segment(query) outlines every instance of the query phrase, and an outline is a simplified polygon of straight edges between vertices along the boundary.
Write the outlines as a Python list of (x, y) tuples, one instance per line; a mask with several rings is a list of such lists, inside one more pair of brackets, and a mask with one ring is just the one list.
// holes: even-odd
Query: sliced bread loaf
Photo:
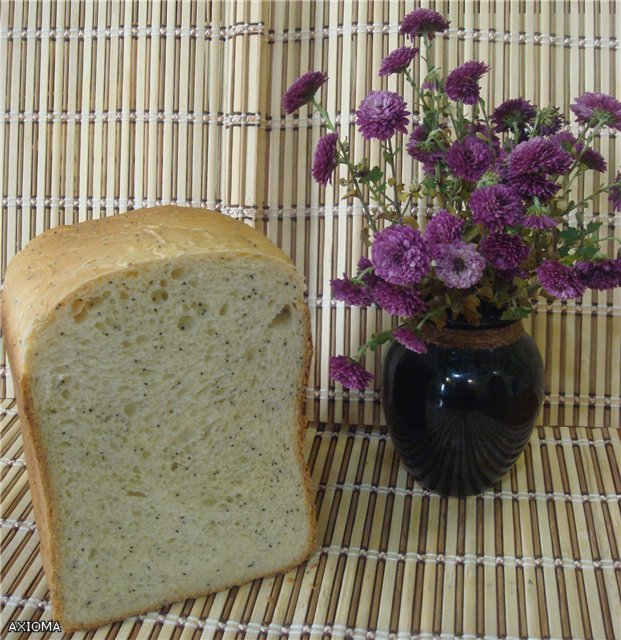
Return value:
[(49, 230), (32, 241), (8, 265), (2, 297), (2, 324), (16, 387), (26, 460), (46, 577), (50, 587), (53, 613), (66, 631), (88, 628), (160, 607), (164, 603), (205, 594), (289, 568), (306, 559), (314, 547), (315, 519), (309, 477), (302, 455), (304, 393), (311, 350), (309, 315), (303, 299), (304, 282), (288, 258), (258, 231), (221, 214), (200, 209), (161, 207)]

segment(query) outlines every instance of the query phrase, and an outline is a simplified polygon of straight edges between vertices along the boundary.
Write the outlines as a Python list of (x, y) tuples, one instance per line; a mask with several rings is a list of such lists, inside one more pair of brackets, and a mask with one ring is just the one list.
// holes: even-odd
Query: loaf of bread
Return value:
[(159, 207), (49, 230), (31, 241), (8, 265), (2, 296), (2, 325), (16, 388), (26, 461), (45, 573), (50, 587), (53, 613), (66, 631), (91, 628), (138, 613), (156, 610), (166, 603), (197, 596), (289, 569), (307, 558), (314, 548), (315, 521), (309, 474), (302, 456), (304, 392), (311, 353), (309, 315), (303, 299), (304, 282), (286, 255), (256, 230), (217, 212), (179, 207)]

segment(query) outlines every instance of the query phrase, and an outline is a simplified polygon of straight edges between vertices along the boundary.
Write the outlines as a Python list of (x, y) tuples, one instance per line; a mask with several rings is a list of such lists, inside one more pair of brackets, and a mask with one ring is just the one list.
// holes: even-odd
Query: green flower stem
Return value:
[(425, 50), (425, 54), (424, 58), (427, 68), (427, 76), (434, 70), (434, 65), (430, 62), (431, 58), (431, 42), (429, 38), (428, 34), (424, 34), (422, 39), (424, 44)]
[(426, 108), (426, 104), (425, 100), (424, 95), (420, 90), (418, 86), (410, 74), (409, 70), (405, 69), (404, 74), (410, 85), (411, 85), (415, 92), (421, 106)]
[[(368, 205), (365, 200), (356, 175), (355, 168), (349, 156), (347, 149), (339, 137), (337, 141), (337, 145), (340, 153), (339, 158), (340, 163), (345, 164), (348, 169), (354, 185), (355, 196), (360, 202), (370, 227), (373, 232), (377, 231), (376, 221), (370, 211)], [(327, 112), (317, 101), (313, 96), (312, 101), (313, 105), (323, 118), (329, 131), (337, 133), (336, 128), (332, 122)]]
[(491, 135), (492, 130), (489, 118), (486, 109), (485, 101), (481, 98), (479, 98), (478, 103), (479, 103), (486, 127), (490, 134), (488, 138), (488, 143), (491, 150), (493, 151), (493, 143)]
[[(573, 162), (568, 173), (565, 175), (571, 176), (567, 185), (562, 195), (567, 195), (573, 183), (580, 173), (579, 166), (581, 160), (583, 156), (590, 147), (595, 137), (602, 129), (602, 125), (598, 124), (594, 129), (589, 132), (588, 138), (584, 136), (582, 131), (579, 135), (578, 141), (583, 141), (583, 148)], [(577, 171), (572, 177), (571, 174), (575, 170)]]
[(608, 191), (615, 186), (615, 183), (603, 186), (594, 192), (589, 196), (576, 203), (571, 207), (567, 208), (563, 213), (563, 215), (567, 215), (572, 211), (584, 207), (588, 201), (592, 200), (600, 194)]
[(387, 161), (391, 169), (394, 185), (394, 200), (393, 204), (399, 217), (400, 222), (403, 216), (401, 208), (401, 204), (399, 199), (399, 195), (396, 176), (397, 175), (395, 167), (394, 158), (395, 156), (392, 144), (391, 138), (389, 138), (386, 143), (386, 149), (388, 157)]

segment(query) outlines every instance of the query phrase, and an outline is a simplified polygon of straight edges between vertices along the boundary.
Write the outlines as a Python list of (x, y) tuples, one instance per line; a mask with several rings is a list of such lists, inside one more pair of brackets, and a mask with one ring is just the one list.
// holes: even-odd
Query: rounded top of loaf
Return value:
[(53, 228), (34, 238), (24, 249), (14, 256), (7, 268), (2, 295), (2, 326), (11, 343), (12, 336), (19, 332), (21, 345), (7, 345), (14, 352), (23, 350), (23, 342), (39, 322), (44, 322), (50, 311), (84, 284), (113, 273), (131, 269), (145, 263), (191, 255), (218, 254), (234, 257), (255, 256), (260, 259), (275, 260), (297, 273), (289, 258), (263, 234), (248, 225), (217, 212), (205, 209), (173, 206), (163, 206), (138, 210), (114, 216)]

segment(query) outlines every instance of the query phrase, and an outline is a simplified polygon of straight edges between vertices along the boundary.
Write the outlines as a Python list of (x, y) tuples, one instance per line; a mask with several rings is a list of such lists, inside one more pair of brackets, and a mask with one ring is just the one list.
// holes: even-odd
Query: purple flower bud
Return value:
[(317, 91), (328, 79), (328, 74), (321, 72), (308, 72), (297, 79), (287, 90), (283, 96), (282, 101), (282, 108), (286, 114), (291, 114), (304, 105), (311, 101)]
[(416, 335), (416, 333), (407, 327), (399, 327), (393, 331), (392, 335), (395, 340), (407, 348), (418, 353), (426, 353), (427, 349), (427, 345), (423, 339)]
[(332, 175), (338, 163), (337, 152), (337, 147), (338, 135), (335, 133), (331, 133), (324, 136), (319, 139), (314, 153), (313, 160), (312, 174), (315, 180), (325, 187), (329, 181), (331, 181)]
[(400, 27), (400, 32), (413, 40), (417, 36), (427, 35), (430, 40), (434, 38), (434, 33), (442, 32), (448, 29), (450, 23), (443, 18), (440, 14), (435, 11), (423, 8), (418, 8), (405, 16)]
[(479, 98), (480, 92), (480, 88), (478, 82), (487, 71), (489, 71), (489, 66), (482, 62), (472, 60), (461, 65), (449, 73), (445, 82), (445, 89), (448, 96), (451, 100), (460, 101), (468, 105), (474, 105)]
[(389, 54), (383, 59), (378, 76), (385, 76), (403, 72), (410, 64), (419, 51), (419, 48), (409, 47), (400, 47)]
[(373, 375), (350, 357), (341, 355), (343, 356), (332, 356), (329, 360), (330, 377), (339, 382), (346, 388), (360, 390), (364, 390), (373, 379)]
[(588, 288), (600, 290), (605, 290), (621, 286), (621, 257), (614, 259), (609, 259), (589, 261), (580, 261), (576, 263), (574, 270), (583, 284)]
[(599, 93), (586, 92), (576, 100), (574, 104), (570, 105), (570, 109), (574, 112), (577, 122), (594, 126), (598, 124), (603, 124), (621, 131), (621, 102), (611, 96), (605, 94)]

